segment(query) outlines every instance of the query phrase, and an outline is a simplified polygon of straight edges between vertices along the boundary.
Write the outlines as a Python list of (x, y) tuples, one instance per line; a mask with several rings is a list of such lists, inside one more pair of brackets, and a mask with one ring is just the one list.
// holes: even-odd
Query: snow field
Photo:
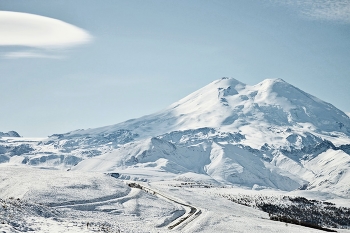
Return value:
[[(185, 209), (179, 204), (170, 201), (142, 190), (128, 187), (122, 180), (116, 179), (101, 173), (92, 173), (52, 170), (33, 168), (25, 166), (1, 166), (0, 181), (0, 198), (8, 202), (18, 198), (22, 201), (29, 203), (25, 212), (16, 210), (16, 217), (0, 225), (2, 232), (20, 232), (21, 227), (27, 227), (39, 232), (169, 232), (168, 226), (184, 213)], [(237, 187), (228, 187), (224, 188), (204, 186), (200, 188), (195, 188), (196, 179), (203, 178), (197, 174), (188, 173), (186, 179), (193, 187), (178, 187), (185, 182), (185, 177), (179, 175), (178, 180), (141, 183), (162, 194), (180, 202), (194, 206), (201, 210), (201, 214), (186, 223), (172, 230), (174, 232), (305, 232), (319, 232), (318, 230), (269, 220), (268, 214), (253, 208), (237, 204), (219, 196), (218, 194), (243, 193), (254, 195), (274, 196), (289, 193), (284, 191), (271, 190), (250, 190)], [(33, 209), (37, 206), (53, 212), (56, 216), (42, 216), (43, 211), (38, 211), (33, 214)], [(314, 192), (312, 197), (326, 198), (323, 193)], [(349, 230), (338, 230), (338, 232), (350, 232)], [(89, 196), (84, 196), (85, 189)], [(17, 204), (14, 208), (21, 206)], [(332, 198), (337, 198), (334, 194)]]
[[(137, 189), (132, 189), (121, 181), (101, 173), (91, 173), (51, 170), (34, 168), (23, 166), (1, 166), (0, 181), (0, 198), (6, 202), (18, 199), (28, 204), (24, 213), (18, 204), (14, 204), (12, 214), (8, 214), (9, 208), (2, 209), (8, 218), (3, 219), (7, 231), (12, 228), (21, 230), (25, 226), (40, 232), (50, 232), (50, 228), (54, 228), (51, 232), (81, 232), (83, 227), (87, 233), (92, 231), (105, 232), (114, 232), (118, 231), (125, 232), (158, 232), (165, 231), (167, 223), (178, 215), (184, 209), (179, 205), (159, 198)], [(33, 212), (38, 206), (56, 214), (48, 215), (41, 211)]]
[[(176, 197), (180, 197), (188, 203), (194, 205), (202, 210), (202, 213), (195, 219), (184, 227), (180, 232), (265, 232), (321, 232), (318, 230), (291, 224), (287, 224), (280, 222), (270, 221), (267, 213), (261, 211), (253, 208), (237, 204), (224, 198), (221, 198), (216, 194), (221, 193), (230, 193), (242, 190), (241, 188), (235, 188), (230, 190), (230, 188), (195, 188), (177, 187), (169, 186), (167, 182), (156, 182), (151, 183), (151, 187), (156, 187), (159, 191)], [(350, 230), (341, 230), (338, 232), (350, 232)], [(265, 194), (272, 193), (274, 192), (271, 190)]]

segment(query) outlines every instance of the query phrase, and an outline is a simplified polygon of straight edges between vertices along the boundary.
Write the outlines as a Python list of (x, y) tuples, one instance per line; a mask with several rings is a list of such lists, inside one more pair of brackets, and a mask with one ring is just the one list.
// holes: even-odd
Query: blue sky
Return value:
[[(81, 128), (91, 128), (114, 124), (158, 111), (207, 84), (222, 77), (233, 77), (244, 83), (253, 85), (267, 78), (281, 78), (295, 86), (332, 104), (345, 112), (350, 112), (350, 1), (312, 0), (299, 1), (255, 0), (170, 0), (166, 1), (154, 0), (108, 1), (74, 0), (46, 1), (42, 0), (30, 1), (25, 0), (11, 1), (0, 0), (0, 11), (29, 13), (34, 15), (14, 14), (9, 19), (9, 14), (0, 13), (0, 87), (1, 103), (0, 131), (17, 130), (22, 136), (45, 136), (57, 133), (62, 133)], [(27, 24), (37, 19), (35, 26)], [(10, 34), (14, 37), (3, 37)]]

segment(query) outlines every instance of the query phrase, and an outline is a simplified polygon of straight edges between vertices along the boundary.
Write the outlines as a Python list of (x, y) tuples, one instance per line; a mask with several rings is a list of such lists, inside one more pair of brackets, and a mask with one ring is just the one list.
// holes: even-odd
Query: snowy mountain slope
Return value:
[(261, 168), (265, 167), (263, 160), (261, 160), (262, 154), (258, 153), (254, 153), (239, 146), (230, 144), (226, 145), (221, 145), (216, 142), (203, 142), (196, 145), (181, 147), (164, 140), (156, 138), (152, 138), (130, 143), (109, 153), (83, 161), (71, 169), (76, 170), (110, 172), (117, 172), (124, 173), (123, 169), (128, 168), (133, 168), (139, 170), (136, 177), (140, 178), (143, 170), (146, 175), (149, 169), (157, 169), (164, 172), (179, 174), (189, 172), (208, 175), (217, 181), (223, 184), (238, 184), (252, 188), (254, 186), (271, 187), (284, 190), (294, 190), (304, 185), (305, 181), (301, 180), (294, 180), (285, 174), (280, 175), (280, 172)]
[[(344, 196), (348, 195), (350, 187), (342, 184), (350, 183), (348, 158), (350, 153), (350, 118), (332, 105), (308, 94), (280, 79), (267, 79), (256, 85), (250, 86), (231, 78), (223, 78), (213, 82), (164, 109), (160, 112), (114, 125), (94, 129), (78, 130), (62, 134), (55, 134), (44, 140), (24, 140), (4, 139), (0, 140), (0, 158), (1, 162), (19, 163), (46, 167), (69, 168), (77, 170), (120, 173), (123, 178), (148, 180), (175, 178), (182, 174), (198, 174), (218, 183), (238, 185), (256, 189), (269, 188), (285, 190), (305, 189), (324, 190)], [(339, 161), (335, 164), (330, 161)]]
[(329, 149), (318, 156), (305, 163), (305, 167), (313, 172), (316, 176), (310, 184), (308, 188), (312, 189), (327, 192), (332, 192), (334, 189), (343, 190), (342, 196), (350, 197), (350, 155), (340, 150), (335, 150)]

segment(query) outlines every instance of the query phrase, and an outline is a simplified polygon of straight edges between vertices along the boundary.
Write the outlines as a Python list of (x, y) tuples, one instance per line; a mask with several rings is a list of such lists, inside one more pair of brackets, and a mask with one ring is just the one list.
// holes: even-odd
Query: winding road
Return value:
[(128, 185), (132, 188), (137, 188), (145, 191), (151, 194), (162, 197), (166, 199), (171, 202), (182, 205), (185, 208), (186, 212), (181, 216), (175, 219), (169, 224), (168, 225), (168, 229), (172, 229), (176, 228), (185, 227), (188, 223), (192, 221), (199, 216), (202, 212), (199, 208), (193, 206), (188, 204), (183, 201), (176, 200), (176, 199), (158, 191), (151, 188), (138, 183), (128, 183)]
[[(59, 209), (64, 208), (68, 208), (85, 211), (93, 211), (97, 209), (104, 204), (123, 203), (129, 200), (137, 198), (141, 194), (139, 193), (143, 191), (148, 193), (165, 199), (170, 202), (178, 204), (184, 207), (185, 212), (181, 215), (174, 218), (170, 220), (170, 222), (165, 224), (169, 230), (176, 229), (178, 230), (183, 228), (189, 223), (199, 216), (202, 212), (200, 209), (192, 205), (188, 204), (183, 201), (167, 195), (159, 191), (139, 183), (133, 182), (125, 183), (132, 189), (125, 196), (113, 195), (95, 199), (89, 200), (71, 201), (63, 203), (53, 203), (49, 205)], [(122, 209), (119, 210), (114, 208), (106, 209), (102, 211), (111, 213), (116, 212), (122, 212)]]

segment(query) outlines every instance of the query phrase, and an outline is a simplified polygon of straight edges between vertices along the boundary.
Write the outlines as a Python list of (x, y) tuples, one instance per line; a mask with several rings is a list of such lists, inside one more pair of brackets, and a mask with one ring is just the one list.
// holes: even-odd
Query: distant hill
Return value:
[(0, 132), (0, 137), (22, 137), (15, 131), (10, 131), (6, 133), (2, 132)]

